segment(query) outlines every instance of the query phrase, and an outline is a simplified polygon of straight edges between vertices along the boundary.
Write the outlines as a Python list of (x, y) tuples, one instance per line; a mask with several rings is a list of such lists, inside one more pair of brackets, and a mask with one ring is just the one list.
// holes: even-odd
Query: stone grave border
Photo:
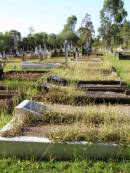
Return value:
[(24, 70), (37, 69), (45, 68), (48, 69), (57, 68), (61, 66), (61, 64), (59, 63), (48, 63), (42, 64), (38, 63), (40, 64), (36, 63), (32, 63), (24, 62), (22, 63), (21, 64), (21, 69)]
[[(130, 158), (129, 147), (127, 146), (120, 145), (116, 144), (98, 143), (96, 144), (89, 142), (82, 141), (78, 142), (74, 141), (74, 142), (56, 143), (55, 143), (47, 138), (34, 137), (24, 136), (17, 136), (13, 137), (0, 137), (0, 155), (4, 156), (5, 157), (16, 157), (25, 158), (48, 159), (52, 158), (55, 159), (65, 160), (72, 159), (70, 160), (77, 159), (126, 159)], [(25, 100), (20, 104), (16, 107), (16, 110), (21, 111), (23, 110), (22, 115), (23, 113), (27, 115), (25, 110), (29, 111), (26, 105), (30, 102), (29, 100)], [(3, 131), (12, 128), (13, 128), (12, 123), (13, 122), (9, 122), (1, 131)], [(41, 114), (33, 113), (36, 111), (33, 111), (29, 113), (35, 118)], [(46, 106), (42, 105), (44, 108), (48, 108)], [(39, 106), (39, 103), (35, 103), (38, 104)]]
[(32, 79), (28, 79), (30, 78), (24, 79), (18, 77), (20, 76), (12, 78), (8, 77), (8, 75), (17, 75), (24, 74), (22, 75), (26, 74), (30, 74), (31, 73), (33, 75), (34, 74), (35, 75), (36, 74), (41, 75), (39, 74), (43, 75), (48, 73), (50, 71), (44, 70), (35, 70), (37, 71), (31, 70), (26, 70), (28, 71), (21, 70), (17, 71), (13, 70), (9, 71), (4, 73), (5, 79), (5, 80), (9, 79), (7, 80), (25, 80), (36, 81), (40, 79), (42, 77), (40, 76), (39, 78), (35, 79), (33, 79), (33, 76), (32, 77)]

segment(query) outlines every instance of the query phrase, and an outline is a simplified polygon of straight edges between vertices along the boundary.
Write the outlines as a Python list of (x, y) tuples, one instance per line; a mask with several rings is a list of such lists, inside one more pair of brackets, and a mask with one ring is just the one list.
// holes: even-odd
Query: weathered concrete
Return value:
[(64, 86), (68, 85), (68, 81), (62, 77), (58, 76), (50, 76), (47, 78), (47, 82), (56, 84)]
[(56, 68), (60, 67), (60, 63), (52, 63), (40, 64), (34, 63), (22, 62), (21, 65), (21, 69), (25, 70), (34, 69), (47, 68)]
[(71, 160), (78, 159), (123, 159), (130, 158), (129, 149), (130, 148), (121, 145), (111, 144), (102, 144), (104, 143), (95, 144), (82, 141), (78, 142), (55, 143), (54, 143), (47, 138), (32, 137), (28, 137), (28, 136), (24, 137), (20, 136), (21, 137), (8, 138), (4, 138), (0, 137), (0, 154), (5, 156), (3, 157), (14, 157), (12, 156), (23, 158), (30, 159), (28, 158), (43, 159), (51, 159), (49, 158), (56, 159), (64, 160), (73, 159)]

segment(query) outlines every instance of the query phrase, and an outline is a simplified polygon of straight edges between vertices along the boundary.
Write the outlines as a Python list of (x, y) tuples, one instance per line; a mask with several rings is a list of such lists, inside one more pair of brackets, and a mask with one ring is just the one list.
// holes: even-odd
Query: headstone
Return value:
[(0, 63), (0, 80), (3, 80), (4, 78), (4, 74), (2, 65)]
[(6, 54), (4, 50), (2, 53), (3, 54), (3, 58), (6, 59)]
[(48, 83), (42, 83), (42, 85), (41, 83), (39, 87), (38, 85), (38, 88), (41, 92), (46, 93), (50, 91), (50, 90), (54, 88), (54, 86), (52, 84)]
[(49, 69), (53, 68), (57, 68), (60, 67), (60, 63), (50, 63), (42, 64), (34, 63), (26, 62), (22, 62), (21, 65), (21, 69), (24, 70), (37, 69), (38, 70), (44, 68), (51, 68)]
[(68, 42), (69, 41), (65, 40), (64, 45), (65, 58), (65, 62), (67, 65), (68, 53)]
[(51, 76), (47, 78), (47, 81), (50, 82), (61, 85), (65, 86), (68, 85), (68, 81), (65, 79), (59, 76)]
[(37, 47), (35, 47), (35, 51), (34, 54), (35, 56), (39, 56), (39, 52)]
[(36, 117), (36, 118), (40, 117), (45, 113), (43, 112), (47, 111), (47, 107), (39, 103), (29, 100), (24, 100), (24, 101), (19, 104), (19, 105), (15, 107), (15, 113), (17, 116), (24, 115), (22, 116), (27, 115), (32, 115), (32, 117)]

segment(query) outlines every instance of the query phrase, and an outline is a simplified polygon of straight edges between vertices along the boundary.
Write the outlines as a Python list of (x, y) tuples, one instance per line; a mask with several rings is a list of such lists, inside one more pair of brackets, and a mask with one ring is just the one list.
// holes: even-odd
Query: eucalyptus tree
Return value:
[(125, 23), (121, 26), (120, 31), (120, 35), (122, 39), (123, 44), (125, 47), (129, 47), (128, 46), (130, 43), (130, 21), (125, 21)]
[(57, 46), (57, 35), (53, 33), (51, 34), (49, 34), (47, 38), (47, 42), (49, 47), (52, 49), (56, 48)]
[(80, 45), (82, 46), (86, 44), (87, 44), (91, 45), (92, 41), (93, 38), (95, 33), (93, 24), (91, 20), (91, 17), (87, 12), (85, 16), (82, 20), (82, 22), (80, 28), (78, 30), (79, 35), (80, 39)]
[(117, 34), (121, 31), (119, 29), (121, 24), (125, 21), (127, 14), (126, 10), (124, 8), (124, 4), (123, 0), (104, 0), (103, 8), (101, 9), (100, 14), (101, 25), (99, 29), (100, 36), (101, 36), (106, 48), (111, 46), (116, 43), (117, 36), (119, 36), (119, 34)]
[(68, 18), (66, 24), (65, 23), (64, 28), (62, 32), (61, 31), (61, 36), (65, 42), (66, 39), (69, 43), (70, 44), (71, 44), (75, 45), (77, 42), (78, 38), (75, 30), (77, 22), (77, 17), (73, 15), (69, 17)]
[(9, 32), (12, 38), (13, 43), (13, 47), (15, 51), (18, 47), (18, 45), (21, 40), (21, 33), (19, 31), (15, 30), (12, 30)]

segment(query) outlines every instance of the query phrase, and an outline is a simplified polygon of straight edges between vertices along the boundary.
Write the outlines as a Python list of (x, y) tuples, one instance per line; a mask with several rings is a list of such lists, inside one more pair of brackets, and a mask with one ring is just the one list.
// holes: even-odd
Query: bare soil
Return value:
[(12, 80), (16, 79), (17, 80), (30, 80), (35, 81), (39, 79), (44, 75), (47, 74), (47, 71), (24, 71), (26, 72), (22, 71), (9, 71), (11, 72), (6, 72), (5, 75), (4, 73), (5, 79)]
[(44, 122), (35, 122), (31, 123), (28, 127), (25, 127), (23, 128), (21, 134), (22, 132), (22, 136), (32, 136), (43, 137), (47, 137), (47, 134), (51, 132), (53, 130), (57, 128), (62, 128), (66, 127), (64, 125), (48, 124), (44, 124)]

